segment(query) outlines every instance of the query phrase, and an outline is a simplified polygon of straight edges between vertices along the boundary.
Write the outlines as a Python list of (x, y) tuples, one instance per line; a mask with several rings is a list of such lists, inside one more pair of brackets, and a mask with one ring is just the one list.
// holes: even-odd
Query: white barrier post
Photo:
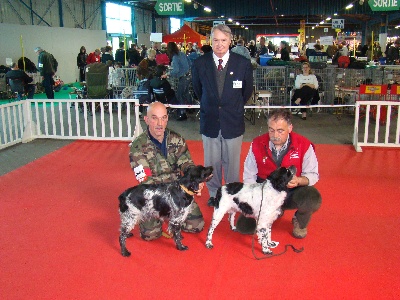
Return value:
[(23, 113), (24, 127), (24, 131), (22, 137), (22, 143), (27, 143), (35, 139), (37, 135), (35, 122), (32, 121), (32, 118), (31, 101), (28, 99), (24, 101), (23, 106)]
[(139, 112), (139, 100), (135, 100), (134, 104), (135, 106), (134, 110), (135, 112), (135, 125), (134, 138), (138, 137), (142, 132), (143, 134), (143, 130), (141, 126)]

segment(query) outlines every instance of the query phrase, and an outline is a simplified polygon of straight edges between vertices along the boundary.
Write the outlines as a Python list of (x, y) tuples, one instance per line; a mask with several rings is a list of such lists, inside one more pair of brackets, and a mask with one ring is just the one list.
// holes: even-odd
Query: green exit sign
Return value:
[(156, 12), (160, 15), (180, 15), (184, 14), (184, 5), (183, 0), (158, 0), (155, 6), (155, 8)]
[(399, 10), (399, 6), (400, 0), (369, 0), (368, 3), (372, 11), (390, 11)]

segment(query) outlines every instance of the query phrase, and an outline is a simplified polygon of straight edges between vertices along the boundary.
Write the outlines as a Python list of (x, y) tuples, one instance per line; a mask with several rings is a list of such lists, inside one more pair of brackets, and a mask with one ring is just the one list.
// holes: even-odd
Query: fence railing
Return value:
[(25, 125), (23, 116), (24, 116), (23, 112), (24, 104), (23, 100), (17, 102), (1, 105), (0, 106), (0, 125), (2, 129), (0, 132), (0, 149), (2, 149), (14, 145), (14, 144), (22, 142)]
[[(77, 100), (63, 99), (55, 100), (26, 100), (0, 105), (0, 149), (22, 142), (28, 142), (37, 138), (65, 139), (78, 140), (117, 140), (130, 141), (142, 132), (139, 110), (139, 99), (81, 99)], [(387, 147), (400, 147), (400, 122), (399, 111), (400, 102), (394, 101), (357, 101), (355, 105), (320, 105), (312, 106), (314, 108), (353, 109), (355, 106), (355, 116), (353, 144), (357, 152), (364, 146)], [(263, 109), (286, 108), (291, 109), (305, 107), (310, 108), (311, 106), (299, 106), (245, 105), (245, 109)], [(186, 107), (198, 109), (200, 105), (169, 105), (174, 108)]]
[(399, 114), (400, 102), (388, 101), (357, 101), (355, 107), (355, 120), (353, 140), (353, 144), (357, 152), (362, 152), (362, 147), (366, 146), (371, 147), (400, 147), (399, 139), (400, 137), (400, 119)]
[(135, 99), (104, 99), (78, 100), (58, 99), (56, 100), (26, 100), (3, 105), (0, 106), (1, 129), (0, 142), (0, 149), (13, 145), (20, 142), (28, 142), (36, 138), (69, 139), (77, 140), (81, 139), (92, 140), (123, 140), (130, 141), (134, 137), (138, 136), (142, 131), (139, 116), (139, 100)]

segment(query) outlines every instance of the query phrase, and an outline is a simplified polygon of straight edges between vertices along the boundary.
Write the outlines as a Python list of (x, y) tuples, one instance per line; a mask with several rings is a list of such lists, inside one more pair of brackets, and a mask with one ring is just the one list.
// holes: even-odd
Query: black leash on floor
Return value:
[(299, 249), (298, 249), (291, 244), (287, 244), (285, 245), (285, 249), (281, 253), (265, 255), (261, 257), (258, 257), (255, 252), (255, 238), (256, 234), (262, 206), (264, 198), (264, 187), (267, 182), (267, 180), (265, 180), (262, 185), (262, 195), (260, 205), (259, 213), (256, 222), (256, 229), (252, 237), (252, 252), (255, 259), (259, 260), (266, 259), (278, 256), (280, 256), (286, 253), (290, 246), (295, 253), (300, 253), (304, 251), (304, 246)]

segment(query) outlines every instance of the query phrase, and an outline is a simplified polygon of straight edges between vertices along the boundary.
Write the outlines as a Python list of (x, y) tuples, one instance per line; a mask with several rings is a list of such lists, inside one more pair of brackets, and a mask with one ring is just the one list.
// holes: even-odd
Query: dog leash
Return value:
[[(286, 244), (283, 252), (275, 254), (265, 255), (262, 257), (258, 257), (255, 252), (255, 240), (256, 230), (253, 234), (252, 239), (252, 253), (255, 259), (259, 260), (266, 259), (278, 256), (280, 256), (286, 253), (290, 246), (295, 253), (300, 253), (304, 251), (304, 246), (299, 249), (295, 247), (291, 244)], [(264, 198), (264, 185), (266, 184), (267, 180), (265, 180), (262, 185), (262, 195), (260, 205), (259, 213), (256, 222), (256, 228), (257, 228), (261, 212), (261, 210)]]

